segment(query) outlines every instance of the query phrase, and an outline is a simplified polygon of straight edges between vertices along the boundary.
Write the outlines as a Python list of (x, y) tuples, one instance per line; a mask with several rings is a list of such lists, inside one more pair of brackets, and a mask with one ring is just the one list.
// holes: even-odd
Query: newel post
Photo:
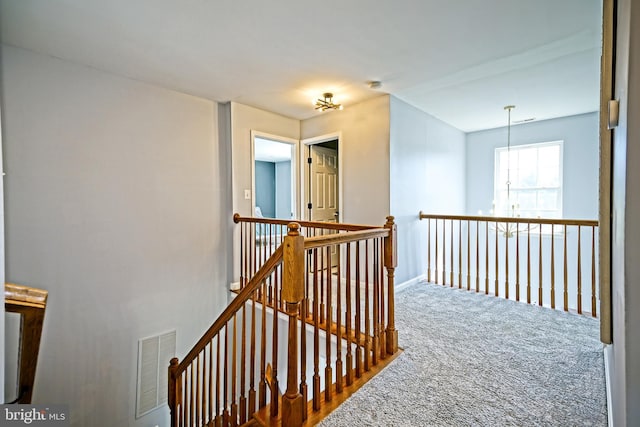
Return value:
[(300, 224), (290, 222), (288, 234), (284, 239), (283, 250), (282, 290), (281, 295), (282, 299), (286, 304), (286, 311), (289, 317), (288, 342), (287, 388), (282, 400), (282, 426), (295, 427), (301, 426), (304, 418), (303, 414), (306, 409), (306, 405), (298, 388), (298, 344), (297, 317), (300, 303), (304, 298), (304, 236), (300, 235)]
[(179, 359), (175, 357), (170, 360), (170, 364), (168, 368), (168, 403), (170, 410), (171, 427), (176, 427), (177, 425), (178, 415), (177, 406), (179, 402), (181, 393), (181, 383), (176, 380), (176, 374), (179, 363)]
[(388, 354), (394, 354), (398, 349), (398, 333), (395, 327), (394, 298), (394, 272), (397, 265), (397, 230), (393, 216), (388, 216), (384, 228), (389, 229), (389, 235), (384, 240), (384, 265), (387, 270), (388, 282), (388, 319), (386, 333), (386, 349)]

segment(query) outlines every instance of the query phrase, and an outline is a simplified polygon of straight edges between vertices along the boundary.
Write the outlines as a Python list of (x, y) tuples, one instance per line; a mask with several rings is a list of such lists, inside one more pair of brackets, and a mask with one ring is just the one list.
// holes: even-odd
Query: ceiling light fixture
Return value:
[(323, 99), (318, 98), (315, 102), (315, 109), (320, 111), (333, 110), (342, 110), (343, 106), (340, 104), (335, 104), (333, 101), (333, 94), (329, 92), (323, 94)]

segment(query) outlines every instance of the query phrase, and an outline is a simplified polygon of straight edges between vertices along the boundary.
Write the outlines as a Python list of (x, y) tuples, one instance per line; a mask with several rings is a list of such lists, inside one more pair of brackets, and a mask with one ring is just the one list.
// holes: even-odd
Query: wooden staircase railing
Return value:
[[(236, 217), (236, 222), (250, 224), (242, 233), (242, 263), (252, 266), (242, 272), (242, 287), (231, 303), (181, 362), (174, 358), (169, 366), (169, 402), (172, 426), (233, 426), (246, 424), (300, 426), (313, 414), (320, 414), (334, 403), (334, 396), (347, 395), (347, 391), (362, 383), (380, 367), (383, 359), (390, 360), (398, 351), (393, 302), (394, 270), (396, 265), (395, 228), (391, 216), (383, 227), (330, 225), (331, 234), (326, 234), (320, 223), (289, 223), (287, 231), (272, 229), (269, 235), (256, 232), (255, 224), (269, 224), (259, 219)], [(283, 364), (282, 355), (286, 355), (286, 390), (281, 394), (278, 368)], [(255, 245), (264, 257), (258, 261), (246, 241), (267, 240)]]
[(555, 219), (509, 217), (441, 215), (419, 213), (419, 218), (427, 221), (427, 280), (434, 283), (472, 290), (527, 303), (597, 316), (598, 283), (597, 278), (597, 220)]
[(18, 397), (12, 403), (31, 404), (39, 351), (48, 292), (44, 290), (14, 284), (5, 283), (5, 311), (21, 314), (18, 356), (18, 385), (17, 389)]

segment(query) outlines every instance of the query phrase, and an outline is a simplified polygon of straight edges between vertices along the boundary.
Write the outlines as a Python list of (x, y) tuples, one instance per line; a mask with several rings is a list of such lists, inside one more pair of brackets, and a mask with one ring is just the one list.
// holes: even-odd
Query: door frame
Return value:
[(292, 209), (293, 213), (292, 218), (299, 218), (298, 208), (300, 205), (300, 179), (298, 162), (299, 157), (298, 153), (303, 151), (299, 149), (300, 141), (296, 139), (280, 136), (251, 129), (250, 133), (251, 143), (251, 216), (254, 216), (256, 204), (255, 171), (255, 139), (258, 138), (291, 145), (292, 146), (291, 165), (291, 185)]
[(299, 161), (300, 193), (299, 203), (300, 220), (309, 220), (308, 215), (307, 203), (309, 203), (308, 184), (307, 180), (309, 179), (308, 173), (307, 162), (308, 152), (307, 147), (326, 142), (336, 140), (338, 141), (338, 212), (337, 222), (341, 222), (344, 215), (343, 188), (343, 167), (342, 163), (343, 155), (342, 132), (338, 131), (321, 135), (301, 140)]

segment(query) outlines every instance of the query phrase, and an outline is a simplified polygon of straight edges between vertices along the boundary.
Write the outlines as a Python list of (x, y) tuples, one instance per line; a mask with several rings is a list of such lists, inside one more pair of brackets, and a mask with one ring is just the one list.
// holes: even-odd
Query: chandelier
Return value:
[(340, 104), (335, 104), (333, 101), (333, 94), (329, 92), (323, 93), (323, 99), (318, 98), (315, 102), (315, 109), (320, 111), (333, 110), (342, 110), (343, 106)]
[[(506, 187), (506, 216), (515, 218), (520, 216), (518, 212), (519, 207), (516, 203), (512, 203), (510, 191), (511, 184), (510, 177), (510, 162), (511, 158), (510, 154), (511, 124), (511, 110), (515, 108), (515, 105), (508, 105), (503, 108), (508, 112), (507, 135), (507, 179), (505, 183)], [(510, 238), (520, 231), (518, 228), (516, 223), (505, 222), (503, 223), (496, 223), (497, 230), (506, 238)], [(493, 201), (492, 212), (494, 216), (498, 216), (496, 211), (495, 200)]]

